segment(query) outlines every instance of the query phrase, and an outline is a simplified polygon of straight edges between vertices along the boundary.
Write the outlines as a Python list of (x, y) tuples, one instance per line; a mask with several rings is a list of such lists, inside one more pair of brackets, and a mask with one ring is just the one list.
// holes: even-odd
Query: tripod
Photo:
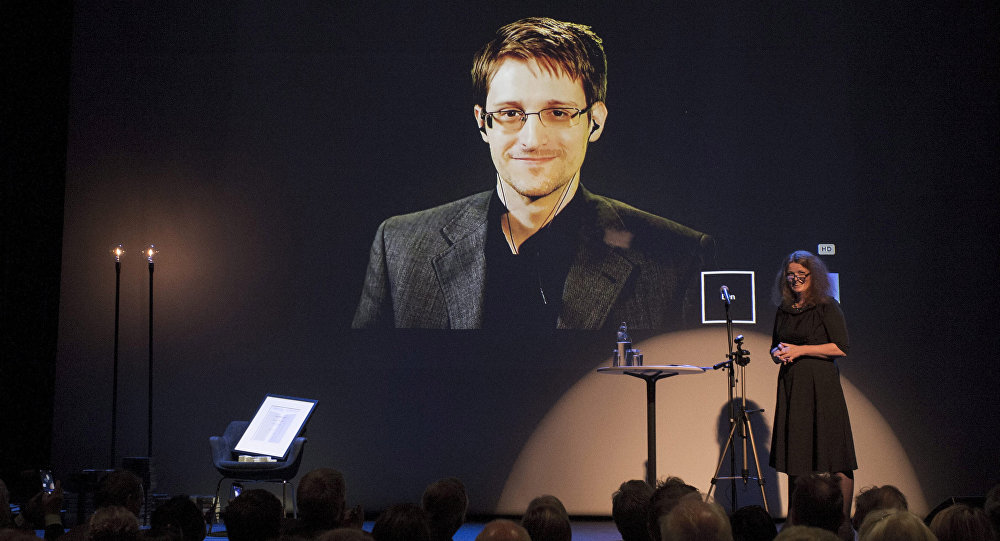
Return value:
[[(743, 335), (741, 334), (732, 341), (737, 346), (736, 351), (729, 354), (729, 360), (718, 364), (714, 368), (729, 368), (729, 377), (730, 381), (729, 420), (730, 424), (729, 435), (712, 478), (712, 484), (705, 497), (709, 499), (719, 479), (735, 481), (742, 478), (744, 485), (753, 478), (760, 487), (760, 496), (764, 503), (764, 511), (770, 512), (767, 506), (767, 497), (764, 493), (764, 479), (760, 470), (760, 462), (757, 458), (757, 445), (753, 438), (753, 428), (750, 423), (750, 414), (764, 411), (763, 409), (747, 410), (746, 365), (750, 363), (750, 352), (743, 348)], [(743, 459), (740, 475), (736, 475), (736, 450), (733, 446), (733, 439), (739, 427), (743, 450)], [(718, 477), (727, 454), (732, 450), (732, 475), (727, 477)], [(738, 381), (740, 385), (740, 412), (738, 416), (733, 415), (733, 409), (736, 402), (732, 395), (734, 384)], [(751, 477), (747, 456), (747, 438), (753, 453), (753, 460), (756, 475)], [(736, 491), (734, 486), (732, 497), (732, 510), (736, 511)]]
[[(730, 314), (730, 302), (733, 298), (725, 285), (721, 287), (722, 298), (725, 303), (729, 352), (727, 360), (714, 366), (714, 369), (729, 368), (729, 416), (731, 428), (709, 488), (706, 494), (706, 499), (710, 498), (718, 480), (733, 480), (742, 479), (745, 485), (751, 478), (758, 482), (765, 511), (769, 513), (764, 487), (765, 481), (762, 475), (750, 421), (749, 414), (762, 412), (763, 409), (747, 410), (745, 380), (745, 370), (750, 361), (749, 352), (743, 346), (744, 336), (739, 334), (734, 340), (733, 335), (732, 318)], [(742, 447), (741, 475), (736, 476), (736, 451), (732, 444), (738, 427), (739, 428)], [(747, 440), (749, 436), (757, 476), (751, 476), (748, 465)], [(719, 476), (725, 457), (731, 450), (731, 476)], [(740, 385), (740, 408), (738, 417), (734, 411), (736, 400), (733, 394), (737, 381)], [(732, 494), (732, 512), (737, 509), (735, 485)]]

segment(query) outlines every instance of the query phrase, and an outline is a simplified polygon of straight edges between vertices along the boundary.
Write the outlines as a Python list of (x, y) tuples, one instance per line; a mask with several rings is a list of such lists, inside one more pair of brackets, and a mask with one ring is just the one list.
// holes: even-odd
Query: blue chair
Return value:
[(238, 482), (262, 482), (282, 484), (282, 503), (285, 507), (286, 486), (291, 485), (293, 508), (293, 516), (297, 516), (297, 507), (294, 484), (290, 481), (297, 475), (301, 462), (306, 438), (301, 436), (294, 439), (285, 458), (272, 462), (238, 462), (238, 455), (234, 450), (250, 423), (249, 421), (231, 421), (223, 435), (210, 437), (214, 466), (222, 476), (218, 483), (208, 528), (210, 530), (215, 519), (216, 505), (221, 509), (220, 491), (224, 482), (229, 480), (230, 484)]

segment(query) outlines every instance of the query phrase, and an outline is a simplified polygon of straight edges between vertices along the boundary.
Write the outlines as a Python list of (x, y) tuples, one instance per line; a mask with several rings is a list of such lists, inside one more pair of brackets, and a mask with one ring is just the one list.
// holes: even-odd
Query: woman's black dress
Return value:
[[(814, 472), (845, 472), (857, 469), (857, 464), (850, 421), (840, 379), (839, 370), (835, 361), (806, 356), (800, 357), (790, 364), (782, 364), (778, 376), (776, 406), (769, 464), (777, 470), (793, 476), (807, 475)], [(836, 300), (799, 310), (783, 304), (777, 311), (772, 338), (772, 350), (780, 342), (797, 345), (815, 345), (834, 343), (847, 355), (849, 347), (847, 332), (843, 314)]]

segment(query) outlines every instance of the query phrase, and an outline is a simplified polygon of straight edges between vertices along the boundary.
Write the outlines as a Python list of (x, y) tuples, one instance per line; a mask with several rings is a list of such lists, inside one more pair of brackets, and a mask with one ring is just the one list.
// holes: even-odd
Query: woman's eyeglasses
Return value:
[(792, 284), (804, 284), (807, 279), (810, 275), (810, 273), (794, 273), (790, 272), (786, 274), (786, 279)]

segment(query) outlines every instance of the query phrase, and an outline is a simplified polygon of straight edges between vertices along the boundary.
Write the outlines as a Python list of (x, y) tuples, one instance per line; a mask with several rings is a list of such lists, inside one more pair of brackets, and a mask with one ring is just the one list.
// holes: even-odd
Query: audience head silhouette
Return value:
[(346, 497), (346, 485), (343, 475), (339, 471), (329, 468), (320, 468), (311, 471), (304, 475), (300, 481), (296, 491), (298, 511), (303, 522), (316, 528), (331, 529), (338, 527), (344, 514)]
[(733, 541), (733, 536), (729, 519), (722, 507), (715, 502), (705, 502), (696, 497), (683, 497), (668, 514), (660, 519), (661, 537), (663, 541)]
[(340, 527), (325, 532), (316, 538), (316, 541), (372, 541), (374, 538), (367, 532), (363, 530), (351, 527)]
[(777, 529), (773, 519), (764, 508), (758, 505), (752, 505), (740, 508), (730, 516), (730, 521), (733, 532), (734, 541), (771, 541), (777, 534)]
[(131, 472), (123, 470), (117, 470), (105, 474), (98, 482), (94, 497), (96, 508), (108, 506), (118, 506), (125, 507), (135, 515), (139, 515), (144, 497), (142, 482), (138, 476)]
[(526, 529), (515, 522), (507, 519), (496, 519), (485, 524), (484, 529), (476, 536), (476, 541), (533, 541)]
[(96, 510), (89, 523), (88, 541), (136, 541), (139, 537), (139, 524), (136, 516), (130, 509), (116, 505), (105, 505)]
[(895, 509), (908, 510), (908, 504), (906, 498), (899, 489), (891, 485), (884, 485), (882, 486), (874, 486), (863, 489), (857, 496), (855, 502), (855, 512), (852, 518), (852, 524), (855, 529), (859, 529), (866, 515), (872, 511), (880, 509)]
[(893, 509), (887, 510), (877, 510), (869, 513), (864, 520), (858, 534), (859, 541), (895, 541), (899, 540), (914, 541), (937, 541), (936, 537), (923, 521), (923, 520), (908, 511)]
[(553, 495), (544, 495), (536, 498), (530, 502), (522, 518), (521, 524), (529, 534), (533, 541), (568, 541), (573, 537), (568, 513), (560, 500)]
[(796, 525), (785, 525), (778, 535), (774, 537), (774, 541), (842, 541), (837, 535), (827, 530), (810, 526)]
[(446, 478), (434, 482), (426, 488), (422, 496), (422, 507), (427, 516), (432, 541), (449, 541), (464, 523), (468, 504), (468, 499), (464, 485), (458, 478)]
[(984, 509), (991, 522), (994, 532), (998, 539), (1000, 539), (1000, 484), (997, 484), (989, 491), (985, 499), (984, 505)]
[(827, 474), (813, 474), (806, 476), (802, 476), (796, 479), (794, 490), (790, 502), (788, 520), (791, 524), (810, 526), (821, 528), (836, 533), (839, 529), (844, 520), (843, 511), (843, 496), (837, 481)]
[(11, 527), (13, 523), (9, 505), (10, 501), (9, 492), (5, 483), (0, 478), (0, 530)]
[(186, 495), (178, 495), (159, 505), (152, 514), (150, 520), (150, 531), (155, 533), (174, 530), (179, 532), (184, 541), (202, 541), (205, 537), (205, 522), (204, 517), (196, 504)]
[(373, 526), (372, 535), (376, 541), (430, 541), (430, 534), (425, 513), (420, 507), (409, 503), (404, 503), (391, 506), (378, 516)]
[(281, 502), (276, 496), (267, 491), (260, 489), (252, 489), (244, 492), (228, 504), (226, 510), (222, 513), (228, 536), (230, 541), (265, 541), (278, 537), (283, 516), (283, 510)]
[(961, 503), (956, 503), (942, 510), (935, 515), (929, 526), (939, 541), (995, 541), (996, 537), (992, 529), (990, 521), (986, 513), (982, 508), (974, 507)]
[(660, 519), (666, 516), (682, 498), (699, 495), (698, 489), (686, 483), (678, 477), (669, 477), (658, 484), (650, 500), (649, 513), (647, 519), (647, 530), (652, 541), (661, 541)]
[(618, 530), (622, 537), (622, 541), (649, 541), (649, 534), (647, 526), (647, 520), (653, 489), (649, 484), (642, 480), (632, 480), (622, 483), (617, 491), (612, 496), (612, 517)]

